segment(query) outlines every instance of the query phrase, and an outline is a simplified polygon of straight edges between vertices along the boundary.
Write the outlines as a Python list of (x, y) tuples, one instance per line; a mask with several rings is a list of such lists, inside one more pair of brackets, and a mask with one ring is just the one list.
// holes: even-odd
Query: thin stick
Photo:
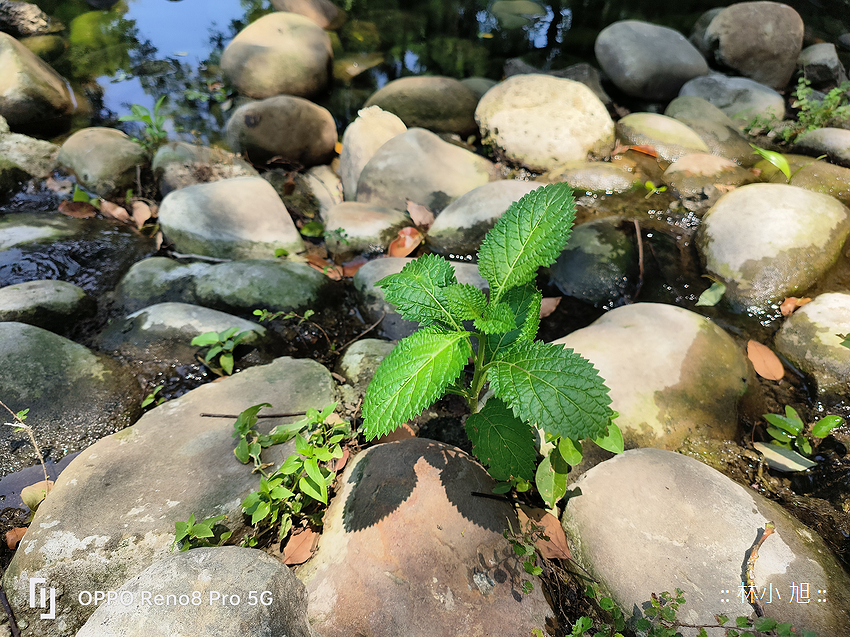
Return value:
[(179, 253), (172, 251), (171, 256), (177, 259), (187, 259), (189, 258), (216, 263), (232, 262), (233, 259), (219, 258), (196, 254), (187, 254)]
[(4, 591), (0, 588), (0, 600), (9, 620), (12, 637), (21, 637), (20, 629), (17, 624), (15, 616)]
[[(301, 416), (306, 415), (307, 412), (295, 412), (291, 413), (269, 414), (259, 414), (255, 417), (259, 419), (266, 418), (277, 418)], [(221, 418), (238, 418), (239, 414), (228, 414), (206, 413), (200, 413), (200, 417)]]
[(347, 346), (358, 340), (378, 326), (385, 317), (386, 315), (386, 311), (383, 311), (381, 317), (373, 324), (357, 336), (352, 339), (343, 345), (339, 350), (340, 351), (344, 350)]
[(635, 218), (634, 223), (638, 247), (639, 267), (639, 280), (636, 292), (633, 297), (633, 301), (636, 299), (642, 287), (644, 275), (644, 255), (641, 230), (638, 220)]
[[(765, 524), (764, 530), (761, 536), (751, 549), (749, 557), (747, 561), (746, 580), (745, 585), (752, 591), (757, 594), (754, 575), (755, 563), (758, 558), (758, 551), (760, 547), (764, 542), (775, 530), (775, 525), (772, 521)], [(751, 602), (758, 617), (764, 617), (764, 612), (760, 604), (756, 594)]]
[(33, 429), (24, 423), (6, 404), (0, 401), (0, 403), (14, 418), (18, 424), (6, 423), (8, 425), (14, 427), (18, 427), (26, 431), (35, 450), (42, 467), (44, 476), (46, 493), (50, 491), (49, 479), (47, 474), (45, 462), (40, 449), (35, 439)]

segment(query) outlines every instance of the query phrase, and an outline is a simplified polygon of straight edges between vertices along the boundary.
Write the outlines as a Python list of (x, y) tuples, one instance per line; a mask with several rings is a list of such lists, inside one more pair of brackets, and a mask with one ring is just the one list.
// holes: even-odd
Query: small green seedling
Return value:
[[(503, 531), (503, 535), (508, 541), (514, 552), (522, 561), (524, 571), (533, 576), (539, 576), (544, 570), (537, 565), (537, 554), (536, 543), (538, 539), (549, 541), (549, 537), (545, 535), (543, 528), (529, 520), (526, 528), (522, 533), (515, 532), (509, 519), (507, 529)], [(529, 594), (535, 589), (531, 580), (523, 580), (521, 584), (522, 589), (525, 594)]]
[[(799, 452), (806, 456), (812, 454), (812, 448), (811, 444), (804, 434), (805, 424), (801, 419), (795, 409), (790, 406), (785, 406), (785, 415), (767, 414), (762, 415), (770, 425), (767, 429), (767, 433), (778, 442), (774, 443), (791, 450), (793, 444)], [(828, 415), (814, 423), (812, 427), (812, 435), (817, 438), (824, 438), (829, 435), (831, 431), (844, 423), (844, 419), (836, 415)]]
[(164, 385), (160, 385), (156, 387), (155, 386), (154, 390), (145, 397), (141, 404), (141, 406), (143, 409), (151, 405), (158, 406), (164, 402), (165, 402), (165, 398), (161, 397), (157, 397), (157, 394), (163, 389)]
[(175, 538), (172, 546), (172, 550), (179, 544), (181, 553), (193, 548), (206, 547), (219, 547), (231, 537), (232, 531), (228, 530), (216, 532), (215, 527), (227, 517), (222, 514), (196, 523), (194, 513), (192, 513), (187, 522), (179, 521), (175, 523), (176, 531)]
[(656, 186), (651, 180), (647, 180), (644, 185), (647, 192), (645, 199), (649, 199), (653, 195), (662, 193), (668, 190), (666, 186)]
[[(192, 339), (191, 345), (201, 347), (209, 347), (203, 360), (204, 364), (216, 373), (219, 369), (225, 375), (232, 374), (234, 363), (234, 350), (242, 341), (252, 333), (250, 330), (239, 332), (239, 327), (232, 327), (220, 332), (211, 331), (201, 334)], [(218, 367), (213, 366), (213, 360), (218, 356)]]
[(148, 153), (153, 153), (156, 149), (167, 141), (167, 133), (164, 127), (166, 119), (160, 112), (162, 106), (166, 96), (162, 95), (156, 102), (152, 113), (148, 108), (138, 104), (131, 105), (131, 114), (120, 116), (118, 121), (127, 122), (136, 122), (144, 124), (142, 132), (143, 138), (133, 138), (136, 142), (143, 146)]

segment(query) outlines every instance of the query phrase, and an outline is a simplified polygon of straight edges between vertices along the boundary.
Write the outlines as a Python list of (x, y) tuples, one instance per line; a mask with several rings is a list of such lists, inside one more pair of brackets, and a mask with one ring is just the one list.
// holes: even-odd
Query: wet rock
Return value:
[[(315, 635), (307, 620), (307, 595), (303, 584), (279, 561), (259, 550), (227, 546), (195, 549), (185, 553), (174, 554), (154, 563), (118, 589), (119, 599), (132, 600), (130, 604), (101, 604), (78, 633), (78, 637), (139, 637), (152, 634), (202, 634), (220, 637), (241, 637), (245, 635), (244, 626), (257, 626), (263, 634), (311, 637)], [(153, 591), (164, 596), (162, 600), (177, 599), (178, 607), (142, 602), (143, 597)], [(229, 603), (233, 594), (239, 595), (240, 604)], [(195, 604), (192, 595), (200, 595), (200, 603)], [(189, 602), (180, 605), (181, 598)]]
[(623, 220), (616, 216), (585, 223), (574, 228), (567, 245), (556, 261), (549, 269), (549, 280), (564, 294), (595, 306), (609, 308), (621, 305), (634, 294), (639, 274), (637, 249), (633, 238), (625, 234), (620, 228)]
[[(99, 441), (81, 453), (60, 475), (50, 496), (45, 500), (4, 576), (3, 586), (18, 619), (29, 623), (23, 634), (27, 637), (64, 637), (74, 635), (96, 608), (79, 604), (79, 591), (114, 590), (158, 560), (171, 557), (176, 521), (186, 521), (193, 513), (198, 520), (225, 513), (227, 526), (238, 534), (245, 530), (240, 501), (259, 486), (259, 477), (234, 457), (233, 420), (200, 417), (201, 412), (237, 413), (254, 404), (268, 401), (276, 412), (297, 412), (326, 405), (334, 400), (334, 383), (328, 371), (314, 361), (281, 358), (266, 366), (256, 367), (191, 391), (148, 412), (133, 426)], [(56, 620), (39, 620), (40, 608), (29, 609), (29, 577), (43, 577), (57, 589)], [(247, 591), (229, 591), (235, 594), (245, 595)], [(282, 421), (264, 423), (272, 427)]]
[(618, 194), (628, 192), (640, 186), (640, 179), (634, 174), (621, 167), (605, 162), (589, 162), (575, 161), (565, 163), (550, 171), (544, 177), (545, 181), (552, 183), (567, 182), (574, 190), (590, 193)]
[(76, 321), (94, 314), (96, 304), (93, 298), (87, 295), (84, 290), (72, 284), (63, 281), (47, 280), (39, 280), (20, 283), (0, 288), (0, 321), (14, 321), (36, 326), (61, 334), (66, 332)]
[(600, 71), (586, 63), (578, 63), (559, 70), (544, 71), (525, 62), (520, 58), (513, 58), (506, 61), (503, 69), (504, 77), (508, 78), (515, 75), (536, 74), (542, 74), (564, 79), (576, 81), (586, 85), (605, 106), (611, 104), (612, 100), (602, 87)]
[(665, 170), (663, 177), (665, 182), (673, 187), (684, 197), (702, 196), (708, 188), (720, 186), (731, 186), (735, 187), (756, 181), (756, 177), (752, 172), (741, 167), (733, 161), (719, 156), (701, 153), (697, 153), (682, 156), (678, 159)]
[(406, 199), (426, 206), (435, 212), (439, 212), (455, 199), (475, 188), (497, 179), (496, 168), (491, 162), (467, 150), (443, 141), (433, 133), (417, 127), (395, 136), (380, 147), (362, 170), (358, 183), (356, 198), (358, 202), (378, 205), (398, 210), (406, 210)]
[(784, 98), (771, 88), (747, 78), (725, 76), (717, 72), (688, 81), (681, 89), (679, 95), (701, 97), (720, 109), (741, 128), (758, 116), (783, 118), (785, 110)]
[[(4, 370), (0, 380), (0, 397), (14, 411), (30, 408), (28, 423), (32, 428), (43, 454), (56, 461), (68, 453), (85, 448), (98, 438), (130, 425), (137, 412), (139, 388), (135, 380), (113, 361), (97, 354), (85, 347), (41, 328), (17, 322), (0, 322), (0, 366)], [(10, 426), (0, 429), (0, 477), (37, 462), (37, 458), (26, 435), (14, 432)]]
[(663, 114), (678, 120), (686, 124), (699, 135), (712, 154), (727, 158), (743, 166), (751, 166), (757, 159), (751, 146), (733, 120), (716, 106), (700, 96), (683, 95), (672, 100)]
[(747, 389), (748, 364), (741, 350), (732, 338), (712, 322), (696, 313), (675, 306), (651, 303), (635, 303), (612, 310), (590, 325), (554, 342), (574, 350), (592, 362), (610, 389), (611, 407), (620, 414), (617, 422), (623, 433), (627, 448), (638, 446), (677, 449), (686, 439), (702, 436), (715, 439), (734, 439), (737, 434), (737, 402)]
[(838, 128), (819, 128), (804, 133), (797, 138), (794, 145), (794, 150), (799, 152), (816, 156), (827, 155), (829, 160), (845, 167), (850, 167), (850, 130)]
[(352, 200), (356, 198), (357, 186), (361, 172), (371, 158), (382, 145), (393, 137), (406, 131), (407, 127), (397, 116), (382, 110), (376, 106), (358, 111), (358, 116), (346, 129), (343, 135), (342, 148), (340, 155), (340, 172), (345, 199)]
[(309, 17), (286, 12), (277, 12), (262, 17), (245, 28), (231, 41), (222, 54), (221, 61), (222, 70), (229, 81), (239, 92), (252, 98), (261, 99), (283, 94), (295, 96), (308, 97), (324, 90), (329, 80), (332, 61), (332, 48), (329, 35)]
[(226, 136), (229, 145), (234, 152), (246, 154), (253, 161), (259, 163), (277, 157), (285, 162), (305, 166), (327, 163), (333, 157), (337, 136), (336, 127), (333, 117), (328, 110), (300, 97), (282, 95), (241, 105), (227, 122)]
[[(786, 158), (792, 173), (791, 185), (832, 196), (840, 201), (846, 206), (850, 206), (850, 169), (839, 166), (807, 156), (786, 154)], [(762, 170), (762, 178), (774, 182), (785, 183), (785, 177), (773, 166), (766, 161), (757, 163), (755, 168)]]
[(376, 205), (353, 202), (344, 202), (333, 207), (324, 216), (326, 232), (325, 241), (328, 251), (337, 258), (346, 261), (357, 255), (378, 249), (383, 252), (398, 235), (399, 230), (413, 225), (411, 218), (402, 212)]
[(366, 103), (365, 107), (376, 106), (399, 117), (408, 128), (416, 127), (427, 129), (435, 132), (454, 133), (465, 136), (478, 131), (474, 116), (478, 100), (476, 95), (459, 81), (453, 78), (437, 76), (403, 77), (388, 83), (373, 94)]
[(762, 306), (802, 292), (816, 281), (838, 258), (843, 244), (850, 230), (850, 210), (833, 198), (793, 186), (780, 184), (749, 184), (724, 195), (706, 214), (697, 235), (696, 243), (707, 272), (717, 277), (728, 287), (724, 297), (738, 312), (748, 307)]
[(191, 186), (170, 193), (161, 203), (159, 217), (162, 230), (178, 251), (222, 258), (271, 258), (278, 247), (291, 252), (303, 250), (303, 242), (285, 206), (268, 182), (260, 178), (244, 177)]
[(850, 334), (850, 295), (842, 293), (829, 293), (819, 295), (811, 302), (798, 309), (784, 322), (775, 339), (776, 349), (805, 373), (814, 379), (819, 394), (846, 395), (850, 378), (850, 349), (842, 346), (842, 335)]
[(136, 180), (136, 167), (147, 163), (147, 156), (143, 148), (124, 133), (115, 129), (95, 127), (83, 129), (73, 134), (63, 143), (57, 158), (58, 163), (75, 174), (80, 184), (101, 196), (123, 194), (126, 189), (133, 186)]
[(470, 495), (471, 491), (489, 493), (494, 483), (487, 473), (458, 448), (425, 439), (415, 438), (379, 445), (359, 455), (346, 469), (341, 481), (342, 486), (326, 514), (322, 541), (316, 555), (296, 573), (308, 588), (310, 624), (325, 637), (363, 633), (378, 636), (406, 636), (525, 634), (544, 625), (551, 611), (536, 580), (531, 595), (521, 593), (521, 580), (537, 578), (527, 576), (502, 535), (509, 519), (516, 529), (514, 513), (505, 503)]
[(35, 4), (10, 0), (0, 0), (0, 30), (17, 37), (41, 35), (64, 30), (64, 26), (59, 22), (53, 20)]
[(171, 142), (158, 149), (152, 160), (152, 168), (158, 180), (160, 191), (163, 197), (173, 191), (187, 186), (238, 177), (255, 177), (259, 174), (249, 163), (232, 154), (217, 148), (211, 148), (184, 142)]
[(736, 3), (718, 12), (706, 26), (704, 34), (695, 36), (695, 42), (705, 56), (722, 68), (731, 69), (744, 76), (777, 90), (785, 88), (794, 71), (797, 58), (802, 48), (804, 25), (798, 13), (788, 5), (764, 1)]
[(708, 73), (708, 65), (700, 52), (681, 34), (673, 29), (635, 20), (621, 20), (608, 26), (600, 32), (595, 44), (595, 54), (603, 70), (619, 89), (631, 96), (656, 101), (667, 101), (676, 96), (684, 83), (691, 79)]
[(499, 155), (512, 162), (518, 163), (532, 170), (541, 171), (549, 170), (566, 161), (575, 160), (587, 160), (589, 154), (605, 155), (611, 150), (614, 140), (614, 125), (603, 104), (585, 85), (569, 80), (534, 74), (509, 78), (492, 89), (479, 101), (475, 116), (485, 142), (491, 144)]
[[(682, 606), (678, 618), (692, 624), (713, 623), (715, 614), (752, 616), (753, 609), (742, 594), (741, 572), (749, 551), (767, 522), (775, 522), (776, 530), (759, 549), (754, 574), (757, 591), (772, 591), (773, 604), (766, 595), (760, 600), (767, 615), (781, 622), (791, 622), (799, 629), (815, 631), (819, 635), (837, 637), (850, 632), (850, 579), (818, 536), (776, 504), (696, 460), (672, 452), (653, 449), (635, 449), (597, 465), (577, 481), (583, 496), (571, 499), (561, 521), (570, 538), (573, 554), (619, 605), (630, 613), (647, 608), (651, 594), (682, 588), (687, 603)], [(810, 603), (789, 603), (793, 585), (809, 582)], [(816, 602), (818, 590), (828, 590), (828, 604)]]
[[(385, 301), (383, 291), (374, 284), (386, 276), (400, 272), (405, 265), (414, 259), (408, 258), (388, 257), (373, 260), (361, 267), (354, 276), (354, 284), (358, 297), (359, 304), (369, 322), (374, 322), (384, 316), (378, 328), (385, 338), (397, 340), (409, 335), (418, 329), (419, 323), (405, 320), (395, 311), (394, 307)], [(460, 263), (454, 262), (453, 265), (458, 282), (471, 284), (483, 290), (488, 289), (487, 282), (479, 275), (477, 265), (470, 263)]]
[(617, 125), (618, 137), (627, 144), (652, 146), (657, 152), (659, 159), (670, 162), (674, 161), (687, 154), (698, 152), (708, 152), (708, 148), (697, 133), (681, 122), (675, 119), (654, 113), (632, 113), (620, 119)]
[(303, 176), (313, 196), (317, 200), (319, 215), (323, 215), (332, 207), (343, 202), (343, 192), (342, 181), (332, 167), (325, 165), (311, 167)]
[(336, 6), (329, 0), (272, 0), (272, 6), (277, 11), (296, 13), (308, 17), (324, 30), (337, 30), (346, 21), (346, 12)]
[(174, 302), (195, 303), (196, 299), (194, 291), (195, 279), (213, 266), (207, 263), (199, 262), (186, 264), (164, 257), (155, 256), (139, 261), (131, 267), (118, 284), (115, 293), (116, 300), (125, 311), (130, 313), (155, 304), (165, 302)]
[(491, 88), (499, 82), (488, 78), (480, 77), (470, 77), (462, 79), (461, 83), (472, 91), (476, 96), (479, 99)]
[(476, 254), (485, 236), (511, 204), (526, 194), (540, 187), (539, 183), (514, 180), (500, 180), (483, 185), (463, 195), (454, 201), (437, 216), (427, 235), (428, 244), (435, 252), (445, 255), (450, 254), (463, 257)]
[(802, 50), (797, 60), (797, 67), (803, 71), (803, 75), (816, 87), (838, 85), (847, 80), (847, 74), (838, 56), (835, 45), (831, 43), (824, 42), (809, 46)]
[(376, 339), (362, 339), (350, 345), (345, 351), (337, 363), (336, 371), (343, 376), (352, 385), (359, 389), (362, 394), (371, 380), (379, 364), (392, 350), (396, 346), (393, 342)]
[(4, 116), (12, 130), (24, 132), (37, 126), (42, 132), (47, 129), (60, 127), (67, 122), (67, 117), (73, 110), (73, 105), (66, 87), (67, 82), (51, 68), (25, 47), (8, 34), (0, 33), (0, 56), (4, 61), (0, 74), (0, 81), (5, 87), (0, 98), (0, 116)]
[(27, 174), (16, 165), (7, 159), (0, 157), (0, 197), (6, 198), (6, 196), (16, 192), (20, 188), (22, 183), (27, 179)]
[(47, 141), (37, 139), (20, 134), (10, 133), (5, 119), (0, 116), (0, 159), (5, 160), (31, 177), (43, 178), (48, 176), (57, 167), (57, 157), (60, 147)]

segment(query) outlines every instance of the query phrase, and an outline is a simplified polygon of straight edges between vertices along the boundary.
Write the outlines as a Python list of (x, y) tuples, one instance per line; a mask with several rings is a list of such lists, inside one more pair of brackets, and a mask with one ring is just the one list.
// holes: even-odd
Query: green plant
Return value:
[(645, 199), (649, 199), (653, 195), (662, 193), (668, 190), (666, 186), (656, 186), (651, 180), (647, 180), (644, 185), (647, 192)]
[[(172, 546), (172, 550), (180, 543), (180, 553), (193, 548), (220, 546), (231, 537), (233, 532), (219, 525), (219, 531), (215, 531), (217, 523), (227, 518), (222, 514), (196, 523), (194, 513), (192, 513), (187, 522), (179, 521), (175, 523), (176, 531)], [(213, 538), (212, 542), (209, 538)]]
[[(465, 424), (475, 454), (496, 480), (515, 483), (534, 480), (543, 499), (552, 507), (566, 493), (566, 474), (581, 456), (581, 439), (590, 439), (603, 448), (619, 453), (623, 448), (622, 434), (615, 424), (607, 388), (593, 365), (570, 349), (534, 340), (538, 329), (542, 295), (533, 283), (539, 267), (553, 263), (568, 240), (576, 207), (569, 187), (562, 183), (541, 187), (515, 202), (488, 233), (479, 251), (479, 271), (489, 284), (490, 298), (474, 286), (457, 282), (452, 264), (437, 255), (426, 255), (409, 263), (399, 272), (376, 283), (405, 319), (419, 322), (423, 328), (400, 341), (393, 351), (383, 360), (367, 390), (362, 410), (363, 430), (367, 440), (387, 434), (448, 392), (466, 399), (471, 412)], [(537, 468), (536, 431), (532, 424), (540, 428), (550, 447)], [(462, 374), (470, 358), (474, 361), (471, 380)], [(473, 321), (473, 330), (466, 330), (463, 321)], [(487, 383), (492, 395), (484, 402)]]
[(317, 313), (311, 309), (305, 310), (302, 316), (292, 311), (286, 311), (272, 312), (266, 309), (255, 309), (253, 314), (259, 317), (259, 322), (270, 321), (278, 319), (282, 320), (299, 319), (296, 325), (300, 325), (305, 322), (308, 322), (319, 330), (323, 334), (331, 349), (333, 350), (335, 345), (323, 327), (310, 319)]
[(127, 122), (137, 122), (143, 124), (142, 138), (132, 138), (143, 147), (147, 152), (152, 154), (156, 149), (167, 141), (167, 133), (164, 127), (166, 119), (160, 112), (166, 96), (162, 95), (156, 102), (152, 113), (148, 108), (138, 104), (132, 104), (130, 114), (120, 116), (118, 121)]
[(331, 238), (336, 240), (341, 243), (349, 245), (348, 235), (344, 229), (340, 227), (333, 230), (325, 231), (325, 239)]
[[(549, 537), (545, 535), (543, 528), (530, 520), (526, 523), (526, 528), (518, 532), (514, 531), (513, 527), (508, 519), (508, 529), (503, 531), (503, 535), (508, 541), (515, 554), (522, 559), (523, 568), (525, 572), (533, 576), (540, 575), (544, 570), (537, 565), (537, 555), (536, 542), (541, 539), (549, 542)], [(523, 580), (521, 585), (524, 593), (529, 595), (533, 590), (533, 583), (528, 580)]]
[[(245, 338), (251, 334), (249, 330), (239, 332), (239, 327), (232, 327), (220, 332), (210, 331), (192, 338), (191, 345), (209, 348), (203, 360), (204, 364), (217, 374), (220, 370), (223, 374), (228, 375), (232, 374), (234, 363), (234, 350)], [(218, 356), (218, 367), (213, 366), (212, 361)]]
[(143, 409), (151, 405), (157, 406), (165, 402), (165, 398), (161, 397), (157, 397), (157, 394), (163, 389), (164, 385), (160, 385), (155, 387), (152, 392), (147, 395), (142, 402), (141, 406)]
[(701, 293), (695, 305), (709, 307), (716, 305), (721, 299), (726, 290), (725, 284), (712, 279), (712, 285)]
[[(776, 440), (778, 445), (789, 449), (794, 445), (798, 451), (804, 455), (809, 455), (813, 452), (811, 444), (804, 434), (805, 424), (799, 416), (796, 410), (789, 406), (785, 406), (785, 415), (771, 414), (762, 415), (770, 425), (767, 429), (767, 433)], [(829, 435), (831, 431), (844, 423), (844, 419), (836, 415), (828, 415), (815, 422), (812, 426), (811, 435), (817, 438), (824, 438)]]
[(783, 138), (787, 141), (793, 141), (800, 135), (805, 132), (825, 127), (836, 120), (840, 120), (850, 116), (850, 107), (847, 103), (847, 92), (850, 88), (850, 82), (845, 82), (829, 91), (821, 100), (812, 99), (813, 92), (810, 81), (804, 77), (800, 77), (794, 94), (796, 99), (791, 106), (800, 110), (797, 114), (798, 125), (783, 132)]
[(29, 408), (24, 409), (14, 413), (6, 404), (0, 401), (0, 405), (11, 414), (16, 422), (12, 423), (4, 423), (8, 426), (13, 427), (14, 432), (25, 432), (28, 436), (37, 456), (42, 468), (46, 488), (49, 490), (50, 481), (47, 473), (46, 466), (43, 455), (35, 437), (34, 431), (29, 425), (25, 424), (29, 410)]

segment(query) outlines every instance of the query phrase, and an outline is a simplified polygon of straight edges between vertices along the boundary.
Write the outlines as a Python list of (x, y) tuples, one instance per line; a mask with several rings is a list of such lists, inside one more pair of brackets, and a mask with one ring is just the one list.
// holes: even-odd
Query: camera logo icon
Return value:
[[(43, 586), (38, 588), (39, 595), (37, 600), (36, 596), (36, 584), (46, 584), (46, 578), (29, 578), (29, 607), (46, 609), (48, 612), (39, 614), (41, 619), (55, 619), (55, 587), (47, 588)], [(48, 605), (48, 590), (49, 592), (49, 608)]]

